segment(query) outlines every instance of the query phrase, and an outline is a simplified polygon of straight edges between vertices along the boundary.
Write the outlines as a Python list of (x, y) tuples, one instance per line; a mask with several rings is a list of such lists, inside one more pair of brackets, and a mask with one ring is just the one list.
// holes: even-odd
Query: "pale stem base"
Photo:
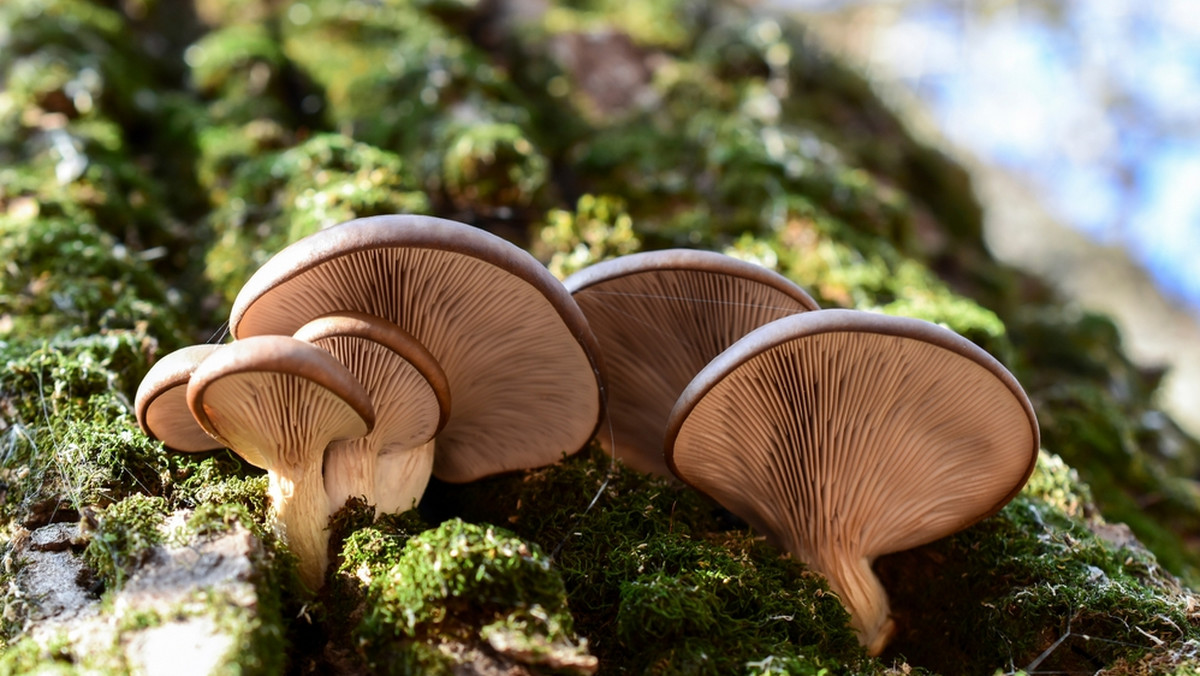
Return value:
[(387, 447), (379, 454), (376, 470), (375, 490), (377, 511), (381, 513), (399, 513), (413, 508), (420, 500), (427, 487), (433, 468), (435, 441), (431, 440), (417, 447), (402, 450), (394, 447)]
[(324, 457), (324, 482), (331, 513), (341, 509), (350, 498), (363, 498), (368, 505), (376, 505), (376, 473), (378, 449), (368, 435), (364, 437), (333, 442), (326, 449)]
[(871, 561), (864, 557), (851, 556), (840, 559), (829, 559), (811, 564), (813, 569), (825, 575), (832, 590), (838, 594), (851, 617), (851, 625), (871, 656), (878, 656), (896, 631), (890, 615), (890, 608), (886, 592), (871, 567)]
[(285, 541), (297, 558), (301, 580), (310, 591), (316, 592), (322, 587), (328, 562), (328, 545), (330, 536), (328, 521), (331, 513), (328, 500), (324, 487), (319, 463), (313, 463), (286, 476), (276, 472), (269, 472), (269, 495), (273, 506), (276, 533)]

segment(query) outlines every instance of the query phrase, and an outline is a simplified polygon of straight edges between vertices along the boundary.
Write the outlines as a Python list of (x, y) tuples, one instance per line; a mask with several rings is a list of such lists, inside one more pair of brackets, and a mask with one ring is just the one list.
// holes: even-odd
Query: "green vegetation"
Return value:
[[(857, 74), (824, 55), (797, 25), (718, 0), (578, 0), (519, 18), (474, 1), (198, 0), (194, 3), (14, 0), (0, 5), (0, 340), (0, 531), (5, 542), (4, 597), (19, 593), (17, 549), (46, 524), (81, 521), (85, 538), (68, 553), (81, 554), (111, 600), (154, 547), (187, 546), (229, 533), (253, 534), (255, 604), (234, 608), (219, 594), (120, 618), (108, 647), (91, 657), (68, 635), (32, 639), (7, 616), (0, 673), (127, 672), (126, 638), (179, 617), (207, 617), (235, 639), (227, 662), (254, 674), (354, 668), (400, 673), (448, 673), (457, 666), (519, 666), (538, 673), (602, 673), (825, 674), (1036, 672), (1182, 673), (1200, 668), (1200, 600), (1185, 585), (1200, 585), (1200, 447), (1152, 404), (1161, 374), (1135, 368), (1109, 319), (1067, 309), (1040, 284), (992, 260), (982, 242), (982, 215), (963, 168), (914, 139)], [(354, 503), (334, 519), (329, 586), (317, 599), (301, 593), (286, 546), (270, 531), (263, 474), (226, 452), (172, 454), (138, 431), (129, 402), (152, 360), (182, 344), (219, 339), (228, 304), (248, 274), (287, 242), (349, 218), (395, 212), (429, 213), (474, 223), (526, 246), (561, 277), (604, 258), (669, 246), (708, 248), (750, 260), (797, 280), (822, 304), (922, 317), (951, 327), (999, 357), (1025, 385), (1040, 417), (1044, 454), (1027, 489), (999, 514), (957, 535), (877, 562), (901, 632), (881, 660), (864, 656), (824, 581), (747, 531), (736, 519), (683, 487), (632, 472), (592, 447), (551, 467), (459, 486), (433, 483), (417, 513), (382, 516)], [(158, 527), (183, 509), (191, 516), (169, 533)]]

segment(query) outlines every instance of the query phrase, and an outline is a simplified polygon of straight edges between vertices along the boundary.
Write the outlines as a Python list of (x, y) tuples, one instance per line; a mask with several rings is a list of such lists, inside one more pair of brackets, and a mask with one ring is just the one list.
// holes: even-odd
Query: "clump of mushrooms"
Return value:
[(822, 310), (781, 318), (749, 333), (706, 366), (686, 388), (669, 416), (665, 444), (666, 463), (680, 479), (717, 501), (825, 577), (851, 614), (852, 626), (871, 655), (881, 652), (894, 630), (886, 593), (871, 567), (877, 556), (922, 545), (960, 530), (1000, 510), (1020, 490), (1033, 470), (1039, 446), (1038, 426), (1030, 402), (1014, 377), (988, 353), (954, 332), (920, 320), (848, 310)]
[[(434, 443), (432, 475), (449, 482), (465, 482), (498, 473), (547, 465), (581, 449), (598, 428), (602, 410), (598, 348), (586, 320), (567, 290), (531, 254), (490, 233), (454, 221), (422, 216), (381, 216), (359, 219), (326, 229), (292, 244), (273, 256), (249, 279), (233, 303), (229, 331), (239, 340), (256, 335), (291, 335), (308, 322), (331, 313), (350, 312), (386, 320), (411, 336), (440, 366), (449, 389), (449, 414)], [(409, 495), (396, 506), (382, 489), (377, 489), (378, 507), (411, 507)]]
[(187, 405), (202, 429), (242, 457), (259, 459), (268, 471), (270, 496), (278, 530), (298, 558), (301, 579), (312, 589), (319, 588), (327, 563), (329, 506), (322, 479), (322, 457), (330, 442), (364, 436), (374, 426), (375, 416), (370, 396), (360, 382), (327, 351), (287, 336), (263, 336), (231, 343), (205, 358), (192, 373), (187, 388)]
[(699, 250), (669, 249), (628, 255), (589, 266), (563, 281), (583, 311), (603, 351), (607, 376), (609, 433), (600, 435), (601, 447), (636, 470), (671, 477), (663, 456), (663, 436), (670, 409), (691, 379), (713, 358), (753, 329), (781, 317), (818, 308), (814, 300), (797, 285), (772, 270), (719, 253)]

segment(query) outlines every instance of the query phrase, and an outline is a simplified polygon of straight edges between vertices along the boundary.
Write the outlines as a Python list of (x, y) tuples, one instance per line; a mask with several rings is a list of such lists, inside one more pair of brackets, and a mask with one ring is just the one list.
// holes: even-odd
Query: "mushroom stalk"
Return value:
[(435, 440), (430, 440), (424, 444), (411, 448), (388, 447), (383, 450), (378, 458), (375, 489), (377, 500), (377, 510), (386, 513), (399, 513), (414, 508), (420, 500), (425, 491), (432, 473), (435, 454)]
[(377, 449), (373, 439), (369, 437), (332, 442), (325, 450), (324, 463), (324, 486), (331, 512), (340, 509), (348, 499), (360, 498), (372, 505), (376, 504), (376, 483)]
[[(324, 479), (331, 510), (337, 512), (350, 498), (362, 498), (379, 511), (384, 498), (375, 493), (378, 486), (385, 494), (397, 489), (376, 479), (377, 468), (397, 462), (379, 458), (390, 448), (406, 449), (428, 447), (432, 453), (431, 441), (445, 423), (449, 410), (450, 396), (445, 374), (432, 355), (407, 332), (385, 319), (364, 313), (336, 312), (314, 319), (300, 328), (293, 337), (317, 346), (331, 354), (363, 384), (375, 405), (376, 427), (365, 436), (338, 441), (325, 448)], [(431, 461), (412, 467), (417, 476), (388, 476), (402, 486), (414, 485), (420, 487), (415, 496), (406, 496), (404, 509), (409, 508), (413, 499), (420, 499), (433, 467)], [(400, 458), (402, 466), (410, 463)]]
[(301, 580), (312, 591), (321, 589), (327, 557), (329, 507), (322, 476), (323, 449), (336, 440), (360, 437), (370, 432), (376, 420), (368, 393), (349, 371), (322, 349), (286, 336), (261, 336), (237, 341), (206, 358), (190, 377), (187, 393), (188, 406), (201, 428), (244, 458), (260, 458), (267, 469), (276, 530), (298, 557)]
[(848, 554), (839, 557), (833, 552), (826, 552), (822, 556), (809, 559), (811, 568), (825, 576), (831, 589), (838, 595), (850, 616), (850, 623), (862, 644), (872, 657), (880, 654), (895, 632), (895, 624), (890, 615), (890, 608), (886, 592), (871, 566), (869, 558)]
[(268, 492), (274, 512), (276, 534), (284, 540), (298, 559), (298, 572), (305, 585), (314, 590), (321, 588), (328, 561), (329, 532), (326, 525), (331, 512), (319, 463), (300, 463), (277, 467), (268, 476)]

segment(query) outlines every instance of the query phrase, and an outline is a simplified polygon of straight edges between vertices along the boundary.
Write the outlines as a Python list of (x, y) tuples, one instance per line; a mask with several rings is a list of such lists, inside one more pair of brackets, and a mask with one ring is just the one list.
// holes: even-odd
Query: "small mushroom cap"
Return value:
[(662, 451), (667, 418), (680, 393), (707, 363), (751, 330), (781, 317), (818, 308), (814, 300), (794, 282), (766, 268), (715, 252), (675, 249), (634, 254), (598, 263), (567, 278), (563, 283), (582, 309), (601, 347), (607, 375), (607, 406), (612, 432), (599, 435), (604, 449), (638, 470), (670, 476)]
[(450, 412), (450, 390), (446, 375), (431, 353), (410, 334), (388, 320), (364, 313), (340, 312), (322, 316), (303, 325), (292, 337), (320, 347), (331, 354), (359, 380), (371, 395), (376, 415), (376, 425), (371, 434), (387, 437), (382, 443), (410, 447), (425, 443), (443, 428)]
[(780, 319), (745, 336), (700, 372), (679, 399), (669, 418), (665, 446), (668, 465), (679, 478), (711, 497), (802, 558), (834, 542), (867, 559), (920, 545), (958, 531), (998, 511), (1017, 494), (1033, 471), (1039, 447), (1038, 425), (1032, 406), (1016, 379), (992, 356), (955, 332), (925, 321), (849, 310), (824, 310)]
[[(418, 500), (428, 482), (432, 467), (433, 447), (430, 442), (447, 420), (450, 408), (449, 386), (445, 374), (432, 355), (407, 332), (385, 319), (361, 313), (343, 312), (323, 316), (306, 323), (293, 336), (329, 352), (348, 368), (367, 389), (375, 406), (376, 425), (371, 433), (359, 439), (332, 444), (326, 450), (325, 483), (333, 508), (338, 509), (349, 497), (364, 496), (379, 508)], [(383, 457), (384, 447), (392, 447), (398, 451)], [(406, 470), (416, 472), (417, 476), (404, 476)], [(381, 471), (388, 476), (380, 482)]]
[(275, 255), (250, 278), (234, 301), (230, 326), (233, 335), (292, 334), (305, 322), (330, 312), (355, 311), (382, 317), (405, 329), (432, 353), (447, 376), (453, 400), (450, 416), (438, 438), (434, 474), (447, 481), (466, 482), (491, 474), (549, 464), (583, 447), (599, 425), (602, 404), (596, 343), (582, 313), (558, 280), (524, 250), (482, 230), (448, 220), (419, 216), (379, 216), (347, 222), (298, 241)]
[(161, 441), (167, 446), (178, 451), (195, 452), (212, 450), (222, 448), (223, 444), (205, 432), (188, 409), (186, 398), (187, 385), (193, 371), (204, 359), (223, 346), (216, 344), (202, 344), (184, 347), (168, 354), (158, 360), (141, 381), (135, 397), (135, 414), (140, 427), (150, 437)]
[(296, 467), (313, 461), (296, 455), (314, 444), (320, 453), (329, 441), (366, 435), (374, 424), (374, 413), (369, 394), (347, 369), (325, 350), (288, 336), (273, 335), (253, 337), (233, 342), (204, 360), (191, 376), (187, 392), (188, 406), (200, 426), (209, 434), (240, 454), (258, 452), (262, 457), (246, 457), (251, 463), (270, 468), (284, 464)]

